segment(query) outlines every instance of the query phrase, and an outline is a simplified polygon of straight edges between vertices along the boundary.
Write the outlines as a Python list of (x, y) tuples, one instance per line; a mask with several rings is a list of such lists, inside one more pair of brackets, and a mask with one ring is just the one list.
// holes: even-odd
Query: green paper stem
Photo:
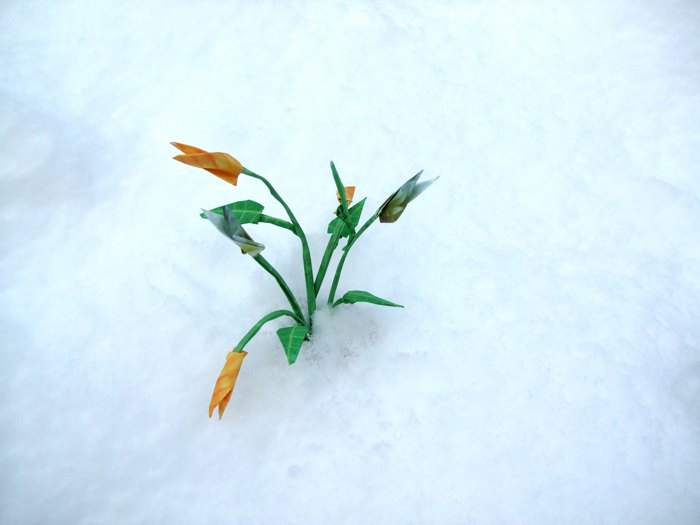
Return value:
[(338, 221), (335, 226), (330, 238), (317, 272), (315, 283), (315, 294), (317, 297), (319, 292), (333, 254), (338, 245), (339, 240), (343, 227), (344, 222)]
[(283, 278), (271, 264), (260, 254), (253, 257), (264, 269), (274, 277), (288, 300), (297, 317), (305, 324), (306, 324), (303, 313), (294, 295)]
[(278, 310), (270, 313), (261, 318), (244, 336), (235, 347), (233, 351), (238, 352), (242, 351), (251, 339), (257, 334), (264, 324), (268, 322), (283, 316), (287, 316), (291, 317), (298, 322), (303, 323), (303, 317), (300, 319), (297, 315), (290, 311), (286, 310)]
[(294, 228), (293, 224), (285, 220), (270, 216), (265, 214), (261, 214), (259, 218), (259, 222), (271, 224), (291, 231), (294, 233)]
[(349, 241), (343, 249), (343, 254), (338, 264), (334, 277), (328, 299), (328, 303), (332, 308), (337, 287), (339, 282), (343, 267), (348, 254), (351, 248), (357, 240), (371, 225), (379, 217), (376, 213), (367, 220), (356, 234), (349, 237)]
[(312, 324), (312, 316), (316, 309), (316, 300), (312, 264), (310, 251), (307, 239), (304, 232), (290, 208), (269, 182), (267, 179), (245, 168), (242, 173), (257, 179), (264, 183), (271, 194), (284, 208), (294, 228), (294, 232), (300, 239), (302, 246), (302, 254), (304, 270), (307, 298), (308, 320), (304, 323), (310, 328)]

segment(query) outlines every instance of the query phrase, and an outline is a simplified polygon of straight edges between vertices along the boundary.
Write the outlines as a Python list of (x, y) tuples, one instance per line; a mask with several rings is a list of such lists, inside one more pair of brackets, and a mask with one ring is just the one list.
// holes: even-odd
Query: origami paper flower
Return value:
[[(347, 204), (349, 207), (352, 202), (356, 188), (355, 186), (345, 186), (344, 188), (346, 197)], [(338, 203), (341, 204), (342, 202), (341, 197), (339, 192), (336, 192)]]
[(432, 184), (437, 178), (416, 184), (422, 173), (422, 170), (405, 183), (384, 202), (377, 211), (377, 214), (381, 223), (393, 223), (401, 216), (407, 205)]
[(223, 209), (223, 216), (210, 210), (201, 209), (207, 219), (225, 236), (233, 241), (240, 248), (242, 253), (250, 255), (254, 257), (265, 249), (264, 244), (258, 243), (253, 240), (243, 228), (229, 207), (225, 206)]
[(209, 407), (209, 417), (211, 417), (215, 408), (218, 406), (219, 418), (221, 419), (228, 403), (229, 403), (243, 360), (248, 353), (244, 351), (237, 352), (233, 351), (227, 354), (226, 362), (216, 382), (214, 390)]
[(233, 185), (237, 185), (238, 176), (242, 173), (243, 167), (239, 161), (227, 153), (216, 152), (210, 153), (204, 150), (188, 145), (175, 142), (170, 143), (184, 153), (184, 155), (178, 155), (172, 158), (188, 165), (204, 169)]

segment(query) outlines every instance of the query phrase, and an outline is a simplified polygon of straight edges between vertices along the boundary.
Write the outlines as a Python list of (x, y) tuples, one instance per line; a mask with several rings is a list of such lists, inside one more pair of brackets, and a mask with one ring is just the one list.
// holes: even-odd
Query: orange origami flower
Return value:
[[(353, 199), (356, 187), (354, 186), (344, 186), (347, 204), (349, 207), (352, 202), (352, 198)], [(342, 202), (340, 194), (337, 190), (336, 194), (338, 201), (340, 205)]]
[(248, 352), (242, 351), (239, 352), (233, 351), (228, 353), (225, 364), (216, 382), (214, 390), (209, 407), (209, 417), (211, 417), (214, 410), (218, 405), (219, 416), (220, 420), (229, 402), (243, 361)]
[(215, 152), (211, 153), (195, 147), (175, 142), (170, 143), (184, 153), (184, 155), (178, 155), (172, 158), (188, 165), (204, 169), (226, 181), (233, 185), (237, 185), (238, 176), (243, 172), (243, 166), (239, 161), (227, 153)]

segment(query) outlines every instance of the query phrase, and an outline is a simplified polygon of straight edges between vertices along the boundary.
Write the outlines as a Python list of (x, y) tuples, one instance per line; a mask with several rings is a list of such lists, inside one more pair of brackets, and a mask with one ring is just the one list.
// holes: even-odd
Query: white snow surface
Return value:
[[(700, 5), (696, 1), (387, 2), (46, 1), (4, 0), (0, 5), (0, 352), (0, 522), (4, 524), (700, 524)], [(258, 182), (242, 176), (237, 187), (172, 160), (171, 140), (231, 154), (275, 184), (304, 226), (318, 265), (336, 202), (329, 160), (367, 202), (365, 217), (417, 170), (440, 179), (393, 224), (375, 224), (352, 250), (338, 291), (363, 289), (407, 306), (401, 310), (361, 304), (317, 311), (312, 340), (289, 367), (275, 334), (285, 319), (271, 323), (253, 340), (224, 419), (207, 418), (209, 398), (228, 351), (260, 316), (287, 305), (273, 280), (200, 217), (198, 210), (252, 197), (278, 217), (284, 214)], [(299, 242), (287, 232), (263, 224), (247, 228), (300, 297), (304, 297)], [(324, 306), (329, 277), (319, 298)]]

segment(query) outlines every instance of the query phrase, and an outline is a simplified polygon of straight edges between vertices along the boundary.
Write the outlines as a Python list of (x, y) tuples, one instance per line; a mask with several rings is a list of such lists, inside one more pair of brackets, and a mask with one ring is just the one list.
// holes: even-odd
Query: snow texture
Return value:
[[(0, 521), (4, 524), (427, 524), (695, 524), (700, 523), (700, 6), (696, 1), (391, 2), (42, 1), (4, 0), (0, 5), (0, 335)], [(317, 312), (312, 342), (289, 367), (274, 332), (285, 320), (267, 325), (251, 345), (224, 420), (207, 419), (208, 400), (227, 352), (259, 317), (286, 304), (274, 281), (198, 216), (199, 210), (246, 198), (262, 201), (272, 215), (284, 215), (257, 181), (243, 177), (235, 188), (204, 172), (173, 162), (172, 140), (231, 154), (275, 183), (308, 233), (317, 265), (336, 198), (329, 160), (367, 202), (366, 215), (418, 170), (441, 179), (409, 206), (397, 224), (375, 224), (352, 250), (338, 292), (361, 288), (407, 306), (403, 310), (357, 304)], [(299, 245), (287, 231), (260, 224), (247, 228), (300, 297), (304, 298)]]

